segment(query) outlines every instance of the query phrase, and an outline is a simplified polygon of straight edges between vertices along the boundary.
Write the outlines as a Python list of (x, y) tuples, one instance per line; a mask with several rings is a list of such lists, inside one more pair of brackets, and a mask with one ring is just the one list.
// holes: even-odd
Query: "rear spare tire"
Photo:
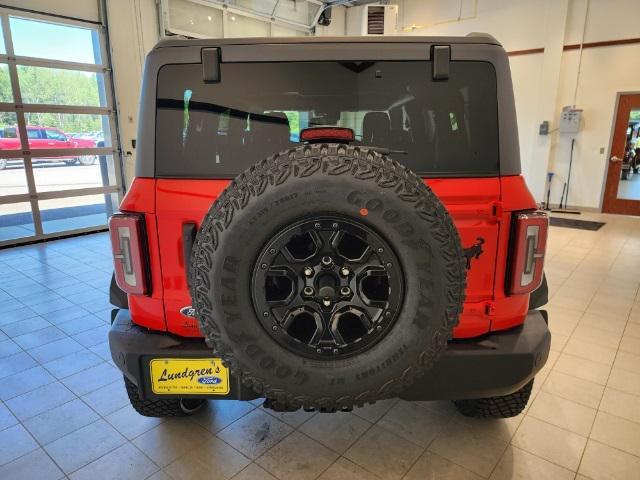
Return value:
[(207, 342), (230, 370), (258, 393), (290, 408), (343, 409), (394, 396), (430, 367), (444, 349), (462, 310), (466, 278), (465, 259), (456, 228), (442, 204), (420, 178), (394, 161), (372, 150), (339, 144), (318, 144), (298, 147), (263, 160), (237, 177), (219, 197), (203, 220), (193, 249), (191, 287), (194, 306)]

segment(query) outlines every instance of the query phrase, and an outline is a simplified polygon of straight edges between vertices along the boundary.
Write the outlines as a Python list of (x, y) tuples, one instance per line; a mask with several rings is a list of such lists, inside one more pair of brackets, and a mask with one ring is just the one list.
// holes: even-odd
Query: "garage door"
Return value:
[(117, 207), (121, 190), (121, 176), (112, 99), (110, 72), (102, 25), (0, 9), (0, 246), (71, 234), (104, 229), (108, 218)]

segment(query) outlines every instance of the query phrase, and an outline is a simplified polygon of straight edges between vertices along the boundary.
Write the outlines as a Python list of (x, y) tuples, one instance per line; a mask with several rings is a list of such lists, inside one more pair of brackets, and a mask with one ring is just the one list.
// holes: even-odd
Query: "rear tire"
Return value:
[(86, 155), (78, 158), (78, 162), (83, 166), (90, 166), (95, 164), (96, 160), (96, 156), (92, 155)]
[(131, 404), (136, 411), (141, 415), (149, 417), (180, 417), (193, 415), (205, 404), (206, 400), (202, 399), (183, 398), (160, 400), (144, 400), (140, 399), (137, 386), (124, 376), (124, 381), (127, 393)]
[(509, 395), (477, 399), (459, 400), (453, 402), (461, 414), (468, 417), (479, 418), (508, 418), (517, 416), (524, 410), (530, 398), (533, 384), (532, 380), (519, 390)]

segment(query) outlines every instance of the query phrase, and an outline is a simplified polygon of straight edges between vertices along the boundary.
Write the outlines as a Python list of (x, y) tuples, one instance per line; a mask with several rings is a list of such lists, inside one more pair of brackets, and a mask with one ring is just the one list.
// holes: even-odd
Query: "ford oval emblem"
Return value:
[(180, 313), (184, 316), (190, 318), (195, 318), (195, 309), (193, 306), (189, 305), (184, 307), (180, 309)]
[(221, 379), (218, 377), (212, 376), (208, 376), (206, 377), (202, 377), (198, 378), (198, 382), (202, 384), (209, 385), (216, 385), (221, 383)]

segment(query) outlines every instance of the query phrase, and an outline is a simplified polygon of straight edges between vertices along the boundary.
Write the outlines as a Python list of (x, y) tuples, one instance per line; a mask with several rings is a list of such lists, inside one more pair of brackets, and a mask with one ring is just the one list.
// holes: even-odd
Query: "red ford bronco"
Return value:
[(303, 409), (334, 412), (393, 397), (411, 400), (451, 399), (468, 416), (507, 417), (519, 414), (528, 402), (534, 377), (549, 357), (550, 335), (543, 306), (547, 295), (543, 272), (548, 220), (537, 207), (521, 175), (515, 109), (507, 53), (493, 37), (476, 34), (464, 37), (300, 38), (266, 39), (162, 40), (147, 57), (140, 109), (136, 177), (110, 225), (115, 267), (110, 297), (116, 308), (109, 337), (113, 361), (122, 371), (132, 406), (144, 416), (190, 415), (208, 399), (265, 399), (265, 407), (281, 411)]

